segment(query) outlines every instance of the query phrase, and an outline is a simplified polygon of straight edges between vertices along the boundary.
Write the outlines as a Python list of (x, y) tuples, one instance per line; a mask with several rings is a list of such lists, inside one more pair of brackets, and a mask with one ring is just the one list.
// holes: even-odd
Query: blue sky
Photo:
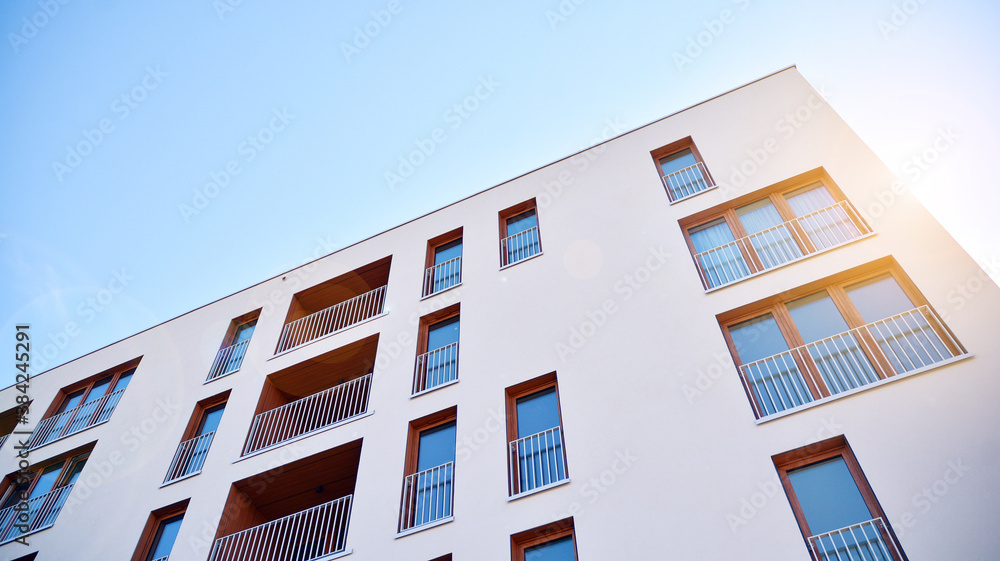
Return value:
[[(994, 278), (1000, 277), (1000, 225), (994, 216), (1000, 197), (986, 166), (1000, 150), (1000, 38), (1000, 5), (991, 1), (849, 0), (838, 2), (764, 2), (757, 0), (666, 2), (575, 0), (416, 3), (407, 0), (285, 3), (244, 0), (143, 3), (108, 0), (8, 0), (0, 6), (0, 190), (0, 345), (14, 346), (14, 325), (31, 323), (33, 372), (43, 371), (597, 142), (615, 128), (631, 129), (792, 64), (817, 88), (830, 93), (828, 101)], [(399, 160), (422, 145), (427, 153), (420, 165), (401, 169)], [(937, 145), (933, 164), (915, 161)], [(13, 383), (13, 369), (4, 368), (0, 383)]]

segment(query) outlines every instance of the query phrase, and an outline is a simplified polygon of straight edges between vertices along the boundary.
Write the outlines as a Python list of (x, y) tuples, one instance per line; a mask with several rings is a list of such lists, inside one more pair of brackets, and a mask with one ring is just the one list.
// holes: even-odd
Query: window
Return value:
[(196, 404), (194, 413), (169, 468), (163, 484), (166, 485), (200, 473), (220, 422), (225, 408), (229, 393), (228, 391), (223, 394), (206, 399)]
[(260, 309), (233, 320), (222, 345), (215, 358), (206, 381), (211, 381), (236, 372), (240, 369), (245, 354), (256, 325), (261, 310)]
[(781, 297), (754, 304), (719, 317), (756, 416), (763, 418), (819, 400), (829, 399), (907, 374), (912, 374), (966, 355), (965, 350), (898, 267), (886, 259), (830, 279), (825, 279), (786, 293)]
[(577, 557), (573, 523), (573, 519), (569, 518), (554, 523), (513, 535), (511, 539), (512, 561), (576, 561)]
[(840, 436), (804, 448), (777, 455), (772, 458), (791, 506), (810, 552), (817, 561), (904, 561), (906, 558), (859, 465), (845, 438)]
[(509, 266), (542, 253), (535, 200), (533, 199), (524, 203), (519, 204), (500, 212), (500, 238), (501, 267)]
[(402, 494), (398, 533), (405, 534), (452, 520), (454, 468), (456, 441), (456, 425), (457, 409), (453, 408), (410, 422), (405, 471)]
[(78, 384), (63, 389), (50, 410), (36, 428), (28, 446), (33, 449), (108, 421), (135, 371), (139, 361), (136, 359), (126, 364), (98, 375)]
[(460, 322), (459, 305), (457, 304), (424, 317), (420, 320), (420, 333), (418, 339), (418, 351), (421, 351), (416, 360), (412, 395), (416, 395), (456, 382), (458, 378), (458, 357)]
[[(52, 526), (69, 496), (73, 486), (80, 476), (90, 454), (89, 450), (82, 452), (78, 450), (39, 466), (32, 472), (26, 475), (19, 472), (6, 477), (8, 484), (0, 497), (0, 544), (10, 542), (22, 536), (43, 530)], [(25, 510), (21, 503), (26, 503), (27, 522), (23, 518)]]
[(556, 379), (554, 373), (508, 388), (506, 392), (509, 449), (508, 454), (509, 482), (509, 496), (515, 498), (525, 494), (542, 490), (568, 481), (568, 477), (561, 425)]
[(651, 152), (671, 204), (716, 187), (691, 137), (683, 139), (660, 148)]
[(462, 242), (462, 227), (429, 241), (427, 258), (422, 293), (422, 297), (433, 295), (461, 284)]
[(697, 269), (706, 290), (724, 286), (763, 272), (842, 245), (872, 234), (869, 227), (828, 176), (815, 170), (772, 187), (767, 194), (756, 193), (713, 208), (681, 221)]
[(131, 561), (167, 561), (180, 529), (189, 500), (185, 500), (179, 503), (165, 507), (151, 513), (141, 536), (134, 555)]
[[(17, 428), (19, 419), (21, 419), (21, 413), (22, 409), (20, 407), (16, 407), (0, 413), (0, 448), (2, 448), (7, 439)], [(23, 406), (27, 407), (27, 403)]]

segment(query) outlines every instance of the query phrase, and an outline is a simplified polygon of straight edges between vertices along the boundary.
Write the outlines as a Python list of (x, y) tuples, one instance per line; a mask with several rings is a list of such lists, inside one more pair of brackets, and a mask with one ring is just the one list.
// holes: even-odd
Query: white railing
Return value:
[(404, 477), (398, 530), (399, 533), (447, 518), (452, 515), (453, 501), (454, 461)]
[(529, 258), (537, 254), (541, 253), (541, 247), (538, 227), (533, 227), (519, 233), (501, 239), (501, 267), (507, 266)]
[(37, 448), (57, 440), (77, 433), (102, 423), (108, 421), (125, 389), (123, 388), (59, 414), (41, 421), (35, 430), (29, 442), (29, 449)]
[(275, 354), (293, 349), (325, 336), (342, 331), (383, 313), (386, 290), (386, 286), (382, 286), (312, 314), (285, 324)]
[(417, 356), (416, 362), (412, 394), (414, 395), (434, 388), (457, 379), (458, 375), (458, 341)]
[(219, 350), (213, 363), (206, 381), (211, 381), (235, 372), (239, 370), (250, 340), (249, 339)]
[(663, 176), (662, 180), (671, 202), (676, 202), (714, 187), (715, 185), (702, 162), (696, 162), (695, 164)]
[[(829, 395), (834, 395), (871, 384), (892, 376), (927, 367), (964, 354), (964, 349), (949, 333), (940, 318), (927, 306), (917, 308), (814, 342), (740, 366), (741, 377), (752, 402), (757, 418), (763, 418)], [(818, 390), (822, 396), (814, 395), (809, 386)]]
[(0, 436), (0, 447), (1, 449), (10, 435), (8, 434), (6, 435)]
[(422, 294), (423, 298), (437, 293), (457, 285), (461, 283), (461, 255), (452, 259), (425, 269), (424, 284)]
[(152, 560), (155, 561), (168, 561), (169, 557), (169, 555), (167, 556), (162, 557)]
[(360, 377), (257, 415), (254, 419), (246, 445), (243, 452), (243, 456), (277, 445), (305, 434), (335, 425), (366, 413), (368, 405), (372, 373)]
[(324, 558), (342, 552), (346, 549), (346, 541), (351, 512), (352, 494), (215, 540), (208, 561), (307, 561)]
[(848, 201), (841, 201), (835, 204), (711, 249), (695, 254), (695, 259), (701, 280), (706, 289), (714, 288), (735, 282), (749, 276), (793, 262), (806, 256), (832, 249), (869, 234), (871, 231)]
[[(53, 525), (69, 495), (72, 489), (73, 485), (67, 485), (24, 502), (13, 505), (0, 511), (0, 545), (8, 543), (21, 536), (46, 529)], [(23, 518), (26, 512), (28, 518)]]
[(902, 558), (898, 544), (896, 544), (881, 518), (875, 519), (810, 537), (808, 540), (813, 559), (817, 561), (898, 561)]
[(195, 474), (200, 472), (209, 451), (215, 432), (213, 431), (203, 435), (184, 441), (179, 445), (163, 483), (165, 485)]
[(567, 479), (566, 461), (562, 443), (561, 427), (554, 428), (510, 442), (509, 455), (509, 495), (513, 497), (560, 482)]

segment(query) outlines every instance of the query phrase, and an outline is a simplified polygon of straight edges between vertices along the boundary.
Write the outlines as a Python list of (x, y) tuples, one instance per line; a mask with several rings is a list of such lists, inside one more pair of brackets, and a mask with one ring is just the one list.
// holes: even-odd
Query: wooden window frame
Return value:
[[(505, 389), (505, 402), (507, 425), (506, 423), (508, 443), (512, 442), (520, 438), (517, 432), (517, 400), (521, 398), (555, 387), (557, 406), (557, 413), (559, 417), (559, 427), (562, 428), (562, 420), (561, 403), (556, 372), (552, 372), (520, 383)], [(565, 441), (562, 445), (565, 453)]]
[[(40, 463), (31, 465), (30, 472), (31, 481), (24, 492), (30, 494), (38, 482), (39, 476), (42, 472), (54, 465), (62, 465), (53, 487), (53, 491), (65, 485), (65, 479), (73, 465), (80, 460), (88, 461), (96, 442), (72, 450)], [(17, 488), (18, 480), (25, 476), (19, 471), (7, 475), (0, 486), (0, 505), (7, 501), (11, 492)]]
[[(77, 391), (85, 390), (79, 405), (87, 403), (87, 399), (96, 383), (110, 376), (111, 378), (106, 395), (111, 393), (123, 374), (136, 370), (142, 357), (139, 357), (115, 367), (108, 369), (74, 384), (64, 387), (59, 391), (42, 418), (43, 420), (52, 417), (63, 405), (68, 397)], [(65, 423), (64, 430), (70, 426), (76, 419), (71, 419)], [(56, 440), (49, 440), (50, 444)], [(95, 410), (95, 415), (100, 412)]]
[(417, 355), (423, 354), (429, 351), (427, 349), (430, 327), (443, 321), (456, 317), (460, 317), (460, 302), (420, 317), (417, 342)]
[(907, 559), (892, 528), (859, 463), (845, 436), (840, 435), (799, 448), (772, 456), (772, 460), (798, 525), (807, 549), (811, 551), (809, 538), (814, 535), (810, 529), (791, 483), (788, 472), (839, 457), (843, 459), (873, 518), (882, 518), (886, 532), (882, 534), (883, 539), (894, 544), (900, 556), (896, 561), (906, 561)]
[(452, 561), (452, 554), (447, 554), (439, 557), (432, 560), (430, 561)]
[(525, 561), (525, 551), (529, 548), (570, 536), (574, 547), (574, 558), (579, 559), (573, 519), (571, 517), (511, 535), (511, 561)]
[(427, 245), (425, 264), (425, 270), (434, 266), (435, 251), (439, 247), (463, 238), (463, 227), (459, 227), (455, 229), (430, 239)]
[(219, 350), (225, 349), (233, 345), (239, 332), (240, 327), (252, 322), (257, 322), (262, 311), (262, 307), (233, 319), (228, 327)]
[(158, 509), (150, 513), (139, 540), (134, 553), (130, 561), (145, 561), (152, 548), (155, 537), (161, 523), (166, 520), (176, 516), (186, 514), (186, 512), (190, 499), (185, 500)]
[(207, 398), (203, 399), (196, 403), (182, 437), (181, 443), (196, 437), (198, 429), (205, 415), (206, 411), (219, 405), (227, 404), (231, 391), (231, 389)]
[[(404, 478), (410, 475), (417, 473), (416, 469), (418, 464), (419, 450), (419, 443), (420, 433), (427, 430), (435, 428), (453, 421), (457, 422), (457, 406), (451, 407), (431, 414), (415, 420), (411, 421), (408, 426), (408, 430), (404, 468)], [(456, 453), (457, 451), (457, 440), (456, 442)]]
[[(686, 137), (655, 149), (650, 152), (657, 175), (661, 182), (671, 204), (677, 203), (713, 189), (718, 186), (711, 174), (709, 169), (691, 136)], [(704, 190), (689, 196), (677, 199), (672, 199), (669, 189), (664, 181), (664, 176), (660, 160), (685, 150), (690, 149), (692, 154), (696, 161), (701, 164), (707, 179), (712, 185)]]
[[(539, 249), (538, 253), (526, 258), (506, 264), (501, 266), (501, 268), (509, 267), (535, 257), (543, 253), (543, 246), (541, 240), (541, 222), (535, 197), (528, 200), (499, 211), (498, 215), (499, 221), (499, 239), (503, 240), (508, 237), (507, 230), (507, 220), (516, 216), (529, 210), (534, 210), (535, 214), (538, 233), (538, 245)], [(501, 248), (501, 264), (503, 264), (505, 257), (502, 253)]]
[[(722, 218), (728, 226), (735, 241), (749, 236), (737, 213), (737, 209), (766, 199), (773, 205), (784, 223), (791, 221), (796, 217), (785, 197), (790, 193), (810, 187), (825, 187), (836, 203), (850, 202), (844, 193), (823, 168), (817, 169), (804, 173), (692, 215), (680, 220), (679, 224), (690, 254), (698, 268), (697, 253), (691, 237), (691, 230)], [(806, 258), (821, 252), (813, 244), (806, 232), (799, 224), (793, 222), (789, 225), (794, 232), (792, 239)], [(779, 267), (764, 268), (763, 263), (752, 244), (738, 244), (742, 257), (749, 268), (756, 274)], [(854, 223), (861, 232), (872, 232), (871, 227), (860, 213), (854, 213), (848, 218), (860, 220), (860, 224)], [(857, 240), (863, 239), (867, 234), (863, 233)], [(717, 288), (706, 286), (706, 290)]]
[[(789, 349), (795, 349), (806, 344), (794, 323), (787, 307), (789, 302), (824, 291), (828, 294), (850, 330), (867, 324), (845, 291), (845, 287), (886, 275), (894, 279), (915, 308), (926, 306), (936, 313), (913, 282), (892, 258), (885, 258), (821, 279), (717, 316), (728, 347), (738, 370), (744, 364), (729, 330), (735, 325), (771, 313)], [(812, 363), (807, 363), (796, 356), (795, 361), (814, 400), (828, 397), (833, 394), (822, 383), (822, 377)], [(884, 357), (874, 355), (870, 349), (878, 347), (876, 340), (865, 337), (859, 347), (868, 359), (876, 375), (883, 380), (899, 375)], [(965, 349), (954, 344), (958, 340), (945, 324), (942, 331), (934, 323), (930, 324), (953, 354), (965, 354)], [(754, 395), (744, 386), (744, 390), (755, 407), (761, 407)]]

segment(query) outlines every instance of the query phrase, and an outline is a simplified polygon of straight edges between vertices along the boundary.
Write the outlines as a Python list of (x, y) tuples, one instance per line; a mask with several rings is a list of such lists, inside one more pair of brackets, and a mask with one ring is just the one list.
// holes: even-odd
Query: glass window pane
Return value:
[(512, 236), (521, 232), (528, 230), (537, 226), (537, 217), (534, 209), (531, 209), (515, 216), (507, 219), (507, 237)]
[(197, 435), (199, 436), (204, 435), (217, 430), (223, 414), (225, 406), (225, 404), (221, 404), (205, 410)]
[(154, 541), (154, 545), (147, 557), (147, 561), (150, 561), (166, 557), (170, 554), (180, 528), (183, 519), (183, 515), (179, 515), (160, 522)]
[(659, 161), (663, 175), (668, 175), (696, 164), (696, 159), (691, 149), (685, 149), (671, 155), (660, 159)]
[(460, 318), (457, 316), (434, 324), (429, 327), (428, 331), (427, 352), (432, 351), (446, 346), (453, 343), (457, 343), (459, 339)]
[(434, 264), (437, 265), (458, 257), (462, 256), (462, 239), (459, 239), (436, 247), (434, 255)]
[(700, 226), (690, 229), (689, 234), (697, 254), (726, 244), (734, 241), (735, 239), (729, 226), (724, 219), (720, 218)]
[(117, 391), (125, 389), (130, 381), (131, 378), (135, 371), (135, 367), (121, 374), (115, 385), (114, 391)]
[(85, 390), (79, 390), (68, 395), (56, 413), (62, 413), (77, 407), (81, 403)]
[(788, 227), (783, 224), (783, 219), (769, 199), (764, 199), (736, 209), (736, 213), (748, 235), (749, 241), (761, 262), (763, 269), (769, 269), (781, 265), (802, 256), (802, 251)]
[(94, 385), (86, 396), (85, 401), (90, 402), (99, 399), (104, 396), (111, 383), (112, 377), (107, 377), (95, 383)]
[(452, 422), (420, 432), (417, 471), (421, 471), (455, 461), (456, 429), (456, 423)]
[(796, 216), (802, 216), (817, 211), (835, 204), (835, 200), (825, 186), (819, 185), (814, 185), (789, 193), (785, 195), (787, 201)]
[(789, 479), (812, 534), (817, 535), (869, 520), (873, 518), (843, 457), (839, 457), (788, 472)]
[(29, 496), (29, 500), (52, 491), (59, 476), (63, 464), (59, 463), (45, 468), (37, 477), (37, 481)]
[(560, 425), (556, 389), (552, 387), (519, 399), (516, 403), (518, 437), (521, 438), (542, 432)]
[(740, 358), (741, 362), (745, 364), (783, 352), (789, 348), (772, 314), (770, 313), (730, 326), (729, 332)]
[(572, 535), (535, 546), (530, 547), (525, 549), (524, 561), (575, 561), (575, 554)]
[(913, 309), (914, 305), (903, 291), (894, 278), (887, 274), (846, 287), (845, 290), (866, 323), (870, 323), (888, 317)]
[(69, 471), (63, 479), (61, 486), (70, 485), (75, 484), (79, 477), (86, 463), (87, 459), (85, 456), (84, 458), (74, 459), (72, 463)]
[(787, 303), (787, 307), (795, 325), (802, 337), (805, 343), (810, 343), (830, 336), (848, 331), (849, 327), (827, 291), (822, 291)]
[(233, 343), (234, 345), (250, 339), (254, 331), (256, 323), (256, 320), (243, 324), (237, 327), (237, 332)]
[(744, 228), (748, 234), (753, 234), (777, 225), (784, 221), (769, 199), (764, 199), (736, 209), (736, 211)]

